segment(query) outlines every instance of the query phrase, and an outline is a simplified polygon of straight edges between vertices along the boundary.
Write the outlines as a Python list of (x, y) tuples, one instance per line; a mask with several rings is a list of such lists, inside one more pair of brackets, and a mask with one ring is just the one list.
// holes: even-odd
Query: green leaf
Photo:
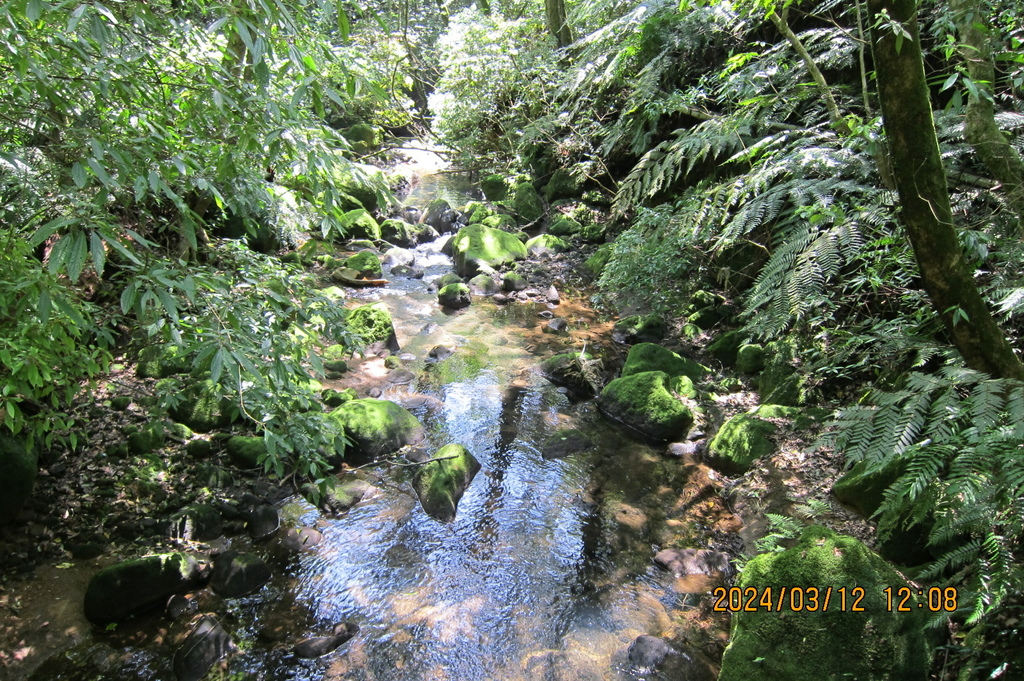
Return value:
[(28, 0), (25, 10), (26, 17), (33, 22), (38, 22), (43, 13), (44, 7), (41, 0)]
[(336, 5), (338, 26), (342, 41), (348, 41), (351, 29), (349, 20), (346, 13), (340, 5)]
[(105, 265), (105, 248), (102, 240), (100, 236), (97, 232), (93, 231), (90, 234), (90, 252), (92, 256), (94, 268), (98, 276), (102, 277)]
[(94, 158), (87, 159), (87, 163), (94, 173), (106, 187), (113, 189), (119, 187), (113, 179), (99, 162)]
[(52, 306), (50, 294), (47, 288), (43, 287), (42, 286), (37, 304), (37, 310), (41, 324), (45, 325), (49, 322)]
[(63, 227), (76, 224), (79, 220), (76, 218), (58, 218), (48, 222), (42, 226), (30, 237), (29, 242), (30, 246), (35, 247), (41, 244), (51, 237), (57, 230)]
[(68, 236), (71, 240), (67, 255), (67, 273), (72, 282), (77, 282), (85, 265), (88, 253), (88, 249), (85, 234), (81, 231), (76, 231)]
[(72, 179), (76, 186), (80, 189), (85, 187), (87, 183), (87, 175), (84, 167), (79, 162), (75, 162), (72, 167), (71, 172)]

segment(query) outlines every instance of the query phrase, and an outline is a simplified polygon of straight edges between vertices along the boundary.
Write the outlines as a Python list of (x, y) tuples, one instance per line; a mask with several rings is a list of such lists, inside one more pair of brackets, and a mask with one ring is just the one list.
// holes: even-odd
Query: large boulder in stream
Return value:
[(426, 513), (437, 520), (448, 522), (455, 518), (458, 504), (465, 490), (481, 467), (478, 461), (464, 446), (457, 444), (448, 444), (437, 451), (430, 462), (420, 467), (413, 481), (413, 486)]
[(652, 440), (665, 442), (677, 439), (685, 435), (695, 419), (691, 410), (679, 397), (694, 398), (696, 394), (692, 381), (685, 376), (672, 377), (661, 371), (648, 371), (618, 378), (608, 383), (602, 391), (597, 404), (605, 415), (637, 431)]
[(533, 223), (540, 219), (544, 214), (544, 209), (539, 194), (531, 182), (521, 182), (516, 186), (514, 191), (513, 206), (515, 211), (524, 223)]
[(94, 624), (103, 625), (124, 620), (163, 604), (172, 595), (190, 590), (202, 581), (203, 576), (197, 561), (189, 555), (180, 552), (147, 556), (122, 562), (105, 568), (96, 573), (89, 582), (84, 599), (84, 610), (86, 618)]
[(482, 264), (492, 267), (497, 267), (518, 260), (524, 260), (527, 256), (526, 246), (514, 235), (500, 230), (489, 228), (479, 224), (473, 224), (462, 228), (452, 241), (453, 257), (457, 273), (463, 277), (471, 277), (478, 273)]
[(428, 204), (421, 215), (420, 222), (427, 225), (439, 234), (446, 234), (451, 232), (457, 218), (457, 214), (446, 200), (438, 198), (432, 201)]
[(346, 317), (346, 322), (349, 329), (363, 338), (367, 345), (380, 344), (392, 352), (398, 352), (400, 348), (390, 312), (383, 303), (374, 303), (355, 308), (349, 311)]
[(0, 526), (14, 520), (30, 497), (38, 469), (37, 457), (35, 449), (26, 447), (23, 441), (18, 438), (0, 434)]
[(395, 451), (404, 446), (418, 443), (423, 437), (423, 429), (419, 421), (412, 413), (392, 401), (369, 399), (350, 400), (330, 413), (330, 417), (339, 423), (352, 444), (345, 454), (352, 453), (365, 458), (376, 458)]
[(471, 292), (469, 287), (463, 283), (450, 283), (441, 288), (438, 293), (438, 302), (443, 307), (451, 309), (457, 309), (467, 307), (471, 304)]
[(271, 579), (272, 573), (266, 562), (260, 557), (250, 553), (242, 553), (232, 550), (221, 554), (215, 558), (213, 572), (211, 578), (211, 589), (223, 598), (235, 598), (255, 592)]
[(662, 346), (645, 342), (632, 346), (628, 352), (626, 361), (621, 372), (621, 377), (649, 371), (662, 371), (671, 376), (685, 376), (695, 382), (700, 380), (707, 372), (707, 368)]
[(820, 681), (846, 679), (921, 681), (927, 678), (930, 662), (925, 637), (926, 610), (911, 601), (910, 612), (893, 612), (886, 600), (886, 590), (910, 586), (898, 572), (856, 539), (816, 526), (805, 529), (796, 545), (784, 551), (760, 554), (749, 561), (736, 585), (741, 590), (753, 589), (757, 594), (771, 594), (774, 608), (757, 603), (752, 612), (733, 611), (731, 641), (724, 654), (718, 681), (748, 681), (752, 679), (784, 679), (788, 681)]
[(561, 353), (545, 359), (540, 366), (540, 370), (543, 376), (556, 385), (567, 387), (576, 394), (589, 397), (595, 395), (603, 382), (602, 365), (600, 361), (585, 353)]

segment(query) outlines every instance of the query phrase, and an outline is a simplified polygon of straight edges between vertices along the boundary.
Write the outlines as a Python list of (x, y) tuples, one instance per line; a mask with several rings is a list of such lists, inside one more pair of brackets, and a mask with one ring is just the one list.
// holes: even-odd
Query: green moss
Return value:
[(523, 222), (530, 223), (540, 219), (544, 213), (540, 197), (533, 185), (529, 182), (521, 182), (516, 186), (514, 194), (513, 204), (515, 212), (519, 215)]
[(515, 219), (511, 216), (503, 214), (495, 214), (485, 218), (481, 222), (484, 226), (505, 231), (515, 231), (517, 227)]
[(620, 376), (624, 376), (651, 371), (662, 371), (671, 376), (687, 376), (693, 381), (699, 381), (708, 371), (705, 367), (693, 361), (654, 343), (638, 343), (630, 348)]
[(349, 141), (352, 151), (357, 154), (364, 155), (376, 150), (380, 146), (382, 139), (380, 130), (374, 126), (366, 123), (360, 123), (350, 126), (344, 133), (344, 137)]
[(709, 444), (708, 453), (712, 465), (729, 474), (741, 474), (749, 470), (754, 461), (773, 452), (775, 447), (771, 439), (777, 428), (774, 424), (760, 419), (754, 413), (744, 413), (734, 416), (724, 423), (716, 435)]
[(136, 371), (139, 378), (164, 378), (176, 374), (188, 373), (191, 368), (191, 361), (185, 357), (181, 348), (173, 344), (159, 344), (143, 348), (140, 352)]
[(654, 440), (668, 441), (684, 436), (693, 422), (693, 415), (690, 409), (670, 392), (670, 377), (660, 370), (633, 374), (613, 380), (603, 389), (598, 403), (604, 413)]
[(758, 379), (758, 389), (762, 403), (769, 403), (796, 406), (804, 403), (807, 399), (803, 387), (805, 378), (795, 370), (794, 362), (798, 354), (794, 341), (789, 338), (768, 343), (764, 349), (765, 365)]
[(363, 251), (346, 259), (344, 266), (348, 267), (355, 270), (361, 275), (366, 278), (377, 276), (378, 278), (382, 273), (382, 269), (380, 261), (376, 253), (371, 251)]
[(453, 256), (458, 274), (463, 277), (476, 275), (480, 263), (495, 267), (526, 258), (527, 254), (525, 245), (515, 236), (506, 232), (485, 227), (481, 225), (469, 225), (461, 229), (452, 241)]
[(871, 517), (881, 505), (885, 492), (906, 470), (908, 461), (904, 458), (894, 457), (883, 467), (877, 470), (871, 470), (867, 461), (861, 461), (856, 464), (834, 484), (833, 491), (837, 499), (855, 509), (865, 518)]
[(0, 526), (15, 519), (30, 497), (38, 469), (37, 455), (34, 449), (26, 448), (23, 441), (16, 437), (0, 434)]
[(127, 443), (132, 454), (139, 455), (152, 452), (162, 447), (165, 441), (165, 431), (163, 422), (158, 420), (147, 423), (137, 431), (128, 435)]
[(437, 459), (420, 467), (414, 479), (413, 485), (424, 509), (430, 516), (442, 521), (449, 522), (455, 518), (458, 503), (466, 489), (480, 468), (480, 464), (464, 446), (457, 444), (448, 444), (437, 451), (432, 458)]
[(564, 215), (560, 215), (554, 218), (548, 228), (548, 233), (559, 236), (570, 236), (578, 233), (582, 231), (582, 225), (577, 221), (571, 217)]
[(132, 402), (132, 398), (129, 396), (118, 396), (111, 399), (110, 405), (112, 410), (119, 411), (126, 411)]
[(610, 261), (613, 251), (613, 244), (607, 244), (598, 248), (584, 263), (583, 267), (586, 272), (592, 279), (596, 279), (600, 276), (608, 262)]
[(225, 447), (232, 462), (236, 467), (247, 469), (257, 468), (267, 455), (267, 449), (263, 437), (233, 436), (227, 440)]
[(330, 417), (339, 423), (352, 443), (352, 453), (363, 456), (376, 457), (392, 452), (408, 444), (414, 444), (422, 438), (422, 428), (415, 416), (399, 405), (386, 400), (366, 399), (359, 399), (346, 402), (330, 413)]
[[(362, 207), (370, 211), (376, 210), (379, 205), (378, 190), (384, 193), (387, 189), (387, 181), (383, 172), (374, 166), (365, 164), (345, 162), (334, 166), (333, 179), (335, 185), (341, 193), (349, 195)], [(377, 236), (372, 238), (379, 238), (379, 231)]]
[(334, 344), (325, 348), (321, 354), (322, 359), (328, 361), (335, 361), (342, 360), (350, 355), (351, 351), (347, 346), (339, 344)]
[(544, 188), (545, 197), (550, 201), (561, 199), (565, 199), (579, 196), (582, 192), (582, 182), (578, 179), (568, 170), (563, 168), (556, 169)]
[(346, 318), (346, 322), (350, 330), (362, 337), (366, 343), (383, 342), (389, 342), (396, 337), (390, 313), (384, 303), (374, 303), (355, 308), (349, 312)]
[(730, 366), (736, 363), (739, 347), (744, 343), (745, 335), (739, 330), (732, 330), (723, 334), (707, 347), (708, 352), (726, 366)]
[(323, 390), (320, 395), (322, 401), (329, 407), (335, 408), (351, 400), (357, 399), (357, 395), (354, 389), (350, 388), (346, 388), (340, 391), (328, 388)]
[(506, 291), (520, 291), (528, 288), (528, 283), (524, 277), (514, 272), (509, 272), (504, 275), (502, 282), (502, 288)]
[[(757, 612), (734, 612), (731, 641), (724, 654), (719, 681), (748, 681), (752, 679), (785, 679), (789, 681), (837, 681), (850, 679), (888, 681), (924, 681), (929, 671), (929, 654), (924, 638), (925, 612), (912, 600), (910, 613), (890, 612), (883, 589), (896, 590), (907, 585), (902, 577), (855, 538), (837, 534), (820, 526), (805, 529), (797, 545), (783, 552), (762, 554), (749, 561), (737, 585), (741, 590), (751, 588), (763, 595), (770, 588), (774, 598), (780, 597), (783, 587), (791, 594), (795, 588), (819, 590), (819, 605), (817, 612), (793, 612), (787, 599), (781, 611), (759, 607)], [(853, 588), (863, 589), (864, 596), (858, 603), (863, 612), (853, 612)], [(824, 593), (832, 588), (828, 609), (824, 611)], [(845, 589), (846, 600), (844, 608), (839, 589)]]
[(497, 174), (493, 174), (487, 176), (481, 180), (480, 187), (484, 195), (488, 201), (503, 201), (508, 197), (509, 189), (507, 181), (503, 176)]
[(470, 288), (466, 284), (460, 283), (453, 283), (445, 286), (438, 291), (438, 301), (441, 306), (448, 308), (461, 308), (469, 306), (472, 300)]
[(196, 432), (206, 433), (229, 424), (232, 420), (230, 414), (232, 405), (229, 399), (220, 397), (218, 387), (209, 378), (187, 386), (184, 390), (184, 400), (169, 411), (174, 420), (184, 424)]
[(542, 234), (528, 240), (526, 243), (527, 252), (531, 255), (542, 255), (558, 253), (562, 253), (569, 250), (569, 244), (564, 240), (551, 234)]
[(621, 319), (615, 323), (612, 332), (613, 339), (617, 342), (629, 343), (648, 342), (656, 342), (664, 338), (667, 332), (667, 326), (663, 318), (659, 315), (635, 315)]
[(347, 238), (352, 239), (362, 239), (374, 241), (381, 239), (381, 228), (377, 221), (368, 212), (358, 215), (353, 222), (349, 224), (345, 231)]
[(437, 285), (439, 289), (454, 283), (465, 283), (462, 277), (452, 272), (442, 275), (437, 281)]
[(759, 372), (764, 368), (765, 362), (765, 353), (763, 347), (758, 344), (747, 344), (739, 347), (736, 357), (736, 369), (742, 373), (749, 374), (754, 374)]

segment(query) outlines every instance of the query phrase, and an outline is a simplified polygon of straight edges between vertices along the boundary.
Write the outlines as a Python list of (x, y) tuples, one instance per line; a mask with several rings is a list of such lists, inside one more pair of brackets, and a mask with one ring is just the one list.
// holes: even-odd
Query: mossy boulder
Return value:
[(359, 399), (346, 402), (330, 413), (330, 417), (340, 424), (353, 446), (345, 454), (351, 453), (359, 457), (376, 458), (395, 451), (404, 446), (416, 443), (423, 439), (423, 428), (414, 415), (396, 403), (385, 400), (369, 399)]
[(612, 332), (612, 337), (615, 342), (630, 344), (644, 342), (656, 343), (666, 335), (668, 330), (666, 322), (660, 315), (653, 314), (649, 315), (634, 315), (621, 319), (615, 323)]
[(516, 236), (503, 231), (477, 225), (468, 225), (460, 230), (452, 241), (453, 256), (457, 273), (464, 277), (471, 277), (478, 273), (482, 263), (493, 268), (518, 260), (524, 260), (527, 255), (526, 247)]
[(556, 169), (544, 188), (544, 193), (549, 202), (555, 200), (572, 198), (580, 196), (582, 192), (583, 183), (568, 170), (563, 168)]
[(695, 419), (689, 407), (681, 401), (677, 394), (694, 394), (692, 382), (686, 377), (671, 377), (663, 371), (649, 371), (618, 378), (608, 383), (602, 391), (598, 401), (599, 408), (605, 415), (630, 427), (652, 440), (664, 442), (677, 440), (685, 435)]
[(382, 137), (380, 129), (370, 124), (364, 123), (359, 123), (349, 127), (344, 131), (343, 135), (350, 145), (353, 152), (359, 155), (365, 155), (374, 151), (379, 148), (382, 142)]
[(488, 201), (503, 201), (508, 198), (509, 190), (508, 183), (503, 175), (496, 174), (491, 174), (482, 179), (480, 183), (481, 190)]
[(628, 376), (633, 374), (651, 371), (662, 371), (671, 376), (686, 376), (694, 382), (700, 381), (707, 372), (707, 368), (693, 361), (654, 343), (638, 343), (630, 348), (624, 365), (621, 372), (621, 376)]
[(798, 353), (793, 340), (784, 339), (768, 343), (764, 348), (764, 367), (758, 379), (758, 391), (763, 405), (767, 403), (794, 406), (805, 404), (806, 396), (804, 388), (805, 378), (794, 366)]
[(729, 474), (738, 475), (747, 471), (757, 459), (771, 454), (776, 449), (771, 437), (777, 430), (777, 426), (771, 422), (758, 418), (757, 410), (749, 412), (735, 415), (725, 422), (708, 445), (708, 458), (711, 465)]
[(569, 250), (569, 244), (564, 240), (559, 237), (552, 234), (542, 234), (528, 240), (525, 245), (529, 255), (548, 255), (566, 252)]
[(516, 187), (514, 192), (513, 205), (516, 214), (526, 223), (531, 223), (540, 219), (544, 214), (543, 206), (539, 195), (531, 182), (521, 182)]
[(515, 220), (512, 216), (504, 214), (495, 214), (485, 218), (481, 222), (484, 226), (505, 231), (513, 232), (517, 230), (517, 224)]
[(467, 215), (468, 224), (475, 224), (482, 223), (487, 219), (496, 215), (494, 207), (484, 203), (476, 202), (472, 202), (465, 207), (464, 213)]
[(225, 442), (225, 448), (231, 460), (232, 464), (239, 468), (248, 469), (253, 469), (258, 467), (266, 456), (268, 452), (264, 438), (256, 436), (232, 436)]
[(730, 366), (735, 365), (739, 348), (745, 342), (745, 335), (739, 330), (732, 330), (722, 334), (714, 342), (707, 346), (708, 352), (725, 366)]
[(454, 273), (450, 272), (443, 275), (437, 280), (436, 284), (439, 290), (450, 284), (457, 283), (465, 283), (465, 279)]
[(612, 244), (607, 244), (600, 247), (584, 262), (583, 267), (584, 271), (594, 280), (599, 278), (607, 264), (611, 259), (614, 248)]
[(103, 625), (121, 621), (163, 605), (170, 596), (196, 587), (202, 581), (202, 572), (196, 560), (184, 553), (170, 553), (148, 556), (122, 562), (102, 569), (91, 578), (84, 597), (84, 609), (86, 618), (94, 624)]
[(172, 375), (188, 373), (191, 368), (191, 362), (179, 346), (172, 344), (158, 344), (145, 347), (139, 353), (136, 373), (141, 378), (165, 378)]
[(478, 295), (489, 296), (496, 294), (500, 291), (500, 286), (489, 274), (478, 274), (470, 279), (467, 284), (470, 289), (471, 293)]
[(228, 398), (220, 396), (218, 386), (208, 379), (188, 384), (184, 389), (183, 394), (184, 399), (177, 405), (169, 410), (170, 414), (174, 420), (184, 424), (196, 432), (207, 433), (227, 425), (232, 421), (233, 404)]
[(257, 591), (272, 578), (272, 573), (266, 562), (257, 555), (249, 553), (242, 553), (232, 550), (221, 554), (215, 558), (210, 584), (213, 591), (223, 598), (236, 598)]
[[(736, 585), (742, 590), (753, 589), (759, 594), (771, 593), (776, 600), (783, 594), (803, 593), (803, 610), (798, 612), (788, 606), (796, 596), (787, 596), (782, 609), (757, 607), (755, 612), (733, 612), (730, 643), (724, 654), (718, 681), (748, 681), (752, 679), (784, 679), (788, 681), (839, 681), (848, 679), (888, 681), (925, 681), (931, 663), (925, 637), (926, 611), (913, 601), (910, 613), (891, 612), (887, 604), (885, 588), (894, 592), (908, 584), (900, 574), (856, 539), (819, 527), (808, 527), (796, 545), (786, 551), (762, 554), (749, 561)], [(808, 593), (818, 593), (818, 609), (809, 611)], [(852, 610), (862, 588), (864, 596), (856, 603), (863, 611)], [(824, 607), (825, 593), (831, 590), (828, 608)]]
[[(588, 376), (584, 369), (584, 364), (593, 362), (593, 358), (588, 354), (580, 353), (561, 353), (543, 360), (540, 366), (540, 370), (543, 376), (556, 385), (567, 387), (576, 394), (590, 397), (596, 394), (600, 384), (593, 378), (600, 378), (596, 376)], [(593, 371), (599, 371), (600, 365), (591, 365)]]
[(215, 508), (206, 504), (191, 504), (172, 515), (167, 535), (174, 538), (191, 541), (208, 541), (220, 537), (223, 533), (223, 520), (219, 511)]
[(365, 278), (372, 278), (382, 276), (382, 269), (379, 257), (374, 251), (362, 251), (346, 259), (345, 266), (357, 271), (359, 275)]
[(859, 461), (845, 474), (836, 481), (833, 487), (833, 492), (838, 500), (853, 508), (865, 518), (871, 517), (883, 503), (885, 491), (905, 472), (907, 464), (906, 458), (894, 457), (888, 461), (886, 465), (880, 468), (872, 468), (866, 460)]
[(420, 222), (429, 226), (435, 230), (438, 234), (446, 234), (452, 231), (452, 228), (457, 216), (455, 212), (446, 200), (439, 198), (431, 201), (425, 208), (420, 218)]
[(350, 330), (361, 336), (367, 344), (382, 343), (389, 350), (396, 352), (400, 349), (390, 313), (387, 307), (382, 303), (375, 303), (355, 308), (349, 311), (346, 317), (346, 322)]
[(443, 307), (451, 309), (458, 309), (468, 307), (471, 303), (471, 293), (470, 289), (466, 284), (460, 283), (453, 283), (445, 286), (438, 291), (438, 303)]
[[(383, 171), (371, 165), (341, 161), (334, 167), (333, 176), (334, 183), (340, 192), (353, 198), (360, 205), (369, 211), (375, 211), (379, 206), (381, 196), (389, 193), (388, 181)], [(374, 238), (379, 238), (379, 234)]]
[(503, 276), (502, 285), (502, 290), (509, 292), (521, 291), (526, 289), (529, 285), (526, 279), (517, 273), (513, 272), (509, 272)]
[(443, 522), (449, 522), (454, 520), (459, 502), (474, 477), (481, 467), (479, 462), (464, 446), (457, 444), (448, 444), (441, 448), (431, 457), (433, 460), (419, 468), (413, 480), (413, 486), (426, 513), (432, 517)]
[(418, 234), (421, 230), (417, 229), (417, 227), (404, 220), (392, 218), (387, 219), (380, 223), (380, 233), (382, 239), (394, 245), (405, 248), (414, 246), (418, 241)]
[(321, 391), (320, 396), (321, 401), (330, 408), (335, 408), (351, 400), (357, 399), (357, 395), (354, 389), (350, 388), (346, 388), (340, 391), (334, 389), (328, 388)]
[(0, 434), (0, 526), (13, 521), (29, 498), (38, 472), (38, 463), (36, 451), (26, 447), (23, 441), (15, 436)]
[(345, 234), (347, 239), (375, 241), (381, 239), (382, 235), (380, 225), (369, 212), (363, 212), (358, 215), (349, 223), (345, 229)]
[(127, 443), (132, 454), (140, 455), (155, 451), (164, 445), (166, 437), (163, 421), (155, 420), (144, 425), (140, 428), (129, 434), (127, 438)]
[(765, 365), (765, 353), (763, 347), (758, 344), (746, 344), (738, 347), (736, 358), (736, 369), (742, 373), (747, 374), (755, 374), (761, 371)]
[(571, 236), (577, 234), (582, 231), (582, 225), (572, 217), (564, 215), (559, 215), (553, 219), (548, 227), (548, 233), (558, 236)]

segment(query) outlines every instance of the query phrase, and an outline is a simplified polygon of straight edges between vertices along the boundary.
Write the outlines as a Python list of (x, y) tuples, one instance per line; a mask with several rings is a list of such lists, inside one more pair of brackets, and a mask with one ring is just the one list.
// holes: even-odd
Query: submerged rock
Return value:
[(421, 466), (417, 472), (413, 482), (413, 486), (426, 513), (435, 519), (447, 522), (455, 519), (458, 502), (480, 468), (480, 464), (466, 448), (458, 444), (448, 444), (436, 452), (432, 461)]
[(103, 569), (96, 573), (90, 581), (85, 594), (84, 605), (85, 616), (92, 623), (101, 625), (121, 621), (161, 605), (172, 595), (186, 591), (198, 585), (203, 577), (200, 567), (195, 559), (185, 553), (170, 553), (148, 556), (122, 562)]
[(323, 656), (333, 651), (349, 640), (359, 631), (359, 627), (353, 623), (342, 623), (334, 626), (334, 632), (332, 636), (316, 637), (307, 638), (300, 641), (294, 646), (293, 651), (297, 657), (309, 659)]
[(643, 670), (652, 671), (660, 666), (669, 655), (678, 654), (663, 638), (647, 635), (641, 635), (635, 639), (629, 648), (627, 653), (630, 663)]
[(353, 479), (338, 483), (328, 489), (321, 502), (321, 506), (331, 512), (337, 513), (346, 511), (361, 501), (371, 498), (379, 493), (379, 489), (365, 480), (359, 479)]
[(556, 385), (564, 386), (580, 395), (591, 396), (596, 394), (602, 381), (600, 361), (593, 358), (589, 355), (581, 353), (562, 353), (545, 359), (540, 366), (540, 370), (543, 376)]
[(261, 505), (251, 510), (247, 516), (246, 527), (251, 537), (259, 541), (267, 538), (276, 533), (280, 526), (280, 519), (278, 511), (274, 507), (267, 505)]
[(594, 447), (594, 442), (582, 432), (574, 429), (564, 429), (555, 432), (545, 440), (541, 448), (543, 459), (558, 459), (588, 450)]
[(687, 548), (685, 549), (665, 549), (658, 552), (654, 557), (654, 561), (660, 566), (678, 576), (691, 575), (695, 574), (710, 575), (717, 572), (727, 576), (731, 571), (730, 555), (724, 553), (702, 549)]
[(177, 681), (200, 681), (206, 674), (212, 665), (225, 656), (237, 649), (230, 636), (221, 626), (215, 618), (205, 614), (199, 621), (174, 655), (173, 668)]
[[(751, 589), (781, 599), (784, 588), (787, 594), (781, 610), (757, 607), (754, 612), (733, 612), (731, 641), (723, 656), (719, 681), (748, 681), (752, 679), (786, 679), (792, 681), (821, 681), (825, 679), (899, 679), (903, 681), (923, 681), (928, 676), (929, 656), (924, 635), (927, 613), (912, 600), (910, 612), (893, 612), (886, 602), (886, 589), (897, 590), (908, 585), (902, 576), (859, 541), (821, 527), (808, 527), (796, 545), (786, 551), (760, 554), (749, 561), (736, 585), (742, 590)], [(818, 607), (812, 611), (808, 606), (810, 593), (818, 593)], [(861, 611), (855, 611), (852, 606), (855, 598)], [(827, 591), (830, 597), (827, 609), (824, 605)]]
[(217, 556), (214, 562), (214, 567), (211, 579), (211, 586), (214, 592), (224, 598), (234, 598), (246, 595), (258, 590), (272, 578), (272, 572), (264, 560), (254, 554), (229, 551)]
[(302, 528), (290, 528), (282, 537), (280, 543), (282, 547), (289, 551), (298, 552), (317, 545), (322, 541), (323, 537), (320, 531), (313, 528), (300, 527)]

